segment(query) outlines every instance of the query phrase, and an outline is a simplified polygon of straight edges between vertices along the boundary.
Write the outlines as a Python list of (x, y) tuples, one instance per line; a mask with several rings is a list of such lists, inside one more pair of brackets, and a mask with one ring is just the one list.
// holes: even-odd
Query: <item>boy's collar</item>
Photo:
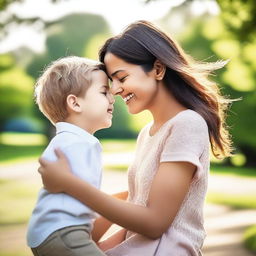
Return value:
[(56, 134), (58, 134), (64, 132), (68, 132), (84, 137), (88, 138), (93, 142), (99, 142), (97, 138), (96, 137), (85, 130), (81, 128), (80, 127), (70, 123), (66, 122), (58, 122), (55, 124), (56, 128)]

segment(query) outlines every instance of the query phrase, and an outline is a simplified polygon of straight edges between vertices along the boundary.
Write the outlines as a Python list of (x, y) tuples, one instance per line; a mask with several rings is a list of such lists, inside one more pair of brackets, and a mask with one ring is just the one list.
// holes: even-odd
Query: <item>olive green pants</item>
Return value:
[(35, 248), (31, 248), (34, 256), (89, 256), (106, 256), (97, 246), (91, 238), (86, 225), (82, 225), (78, 226), (73, 226), (64, 228), (56, 231), (49, 236), (42, 244)]

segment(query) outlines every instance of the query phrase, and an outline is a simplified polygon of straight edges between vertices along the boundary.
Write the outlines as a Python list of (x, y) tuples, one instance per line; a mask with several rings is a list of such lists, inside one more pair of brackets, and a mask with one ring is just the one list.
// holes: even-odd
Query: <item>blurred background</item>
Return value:
[[(16, 256), (31, 255), (25, 244), (26, 224), (36, 200), (38, 190), (41, 186), (40, 179), (36, 173), (38, 165), (37, 160), (54, 132), (54, 128), (40, 112), (33, 99), (33, 88), (36, 80), (43, 70), (51, 61), (63, 56), (74, 55), (97, 59), (99, 48), (107, 38), (118, 33), (130, 23), (136, 20), (145, 19), (153, 22), (177, 40), (185, 50), (197, 60), (212, 62), (219, 60), (230, 60), (223, 69), (218, 71), (212, 77), (220, 86), (222, 93), (233, 99), (241, 99), (233, 103), (228, 114), (228, 123), (233, 138), (235, 149), (234, 157), (222, 161), (212, 160), (209, 191), (207, 199), (206, 221), (209, 237), (204, 248), (204, 254), (209, 256), (246, 255), (255, 255), (256, 251), (256, 159), (256, 20), (256, 4), (254, 0), (130, 0), (93, 0), (0, 0), (0, 180), (0, 256)], [(152, 119), (147, 112), (136, 115), (129, 115), (121, 99), (116, 98), (115, 109), (112, 128), (97, 132), (96, 136), (102, 141), (104, 153), (104, 170), (106, 181), (102, 188), (111, 193), (114, 186), (117, 190), (122, 182), (126, 182), (125, 171), (132, 160), (137, 135), (140, 129)], [(105, 185), (116, 178), (119, 185)]]

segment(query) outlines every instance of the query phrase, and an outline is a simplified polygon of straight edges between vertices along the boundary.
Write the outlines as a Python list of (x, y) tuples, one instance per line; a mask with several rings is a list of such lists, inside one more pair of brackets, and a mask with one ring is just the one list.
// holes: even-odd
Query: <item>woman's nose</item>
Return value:
[(119, 83), (113, 82), (112, 81), (111, 92), (113, 95), (117, 95), (119, 94), (124, 90), (117, 84)]

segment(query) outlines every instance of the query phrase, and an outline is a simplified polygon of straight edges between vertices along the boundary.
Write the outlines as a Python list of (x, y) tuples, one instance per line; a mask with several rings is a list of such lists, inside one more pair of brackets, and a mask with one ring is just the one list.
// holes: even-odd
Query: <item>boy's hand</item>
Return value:
[(58, 159), (54, 162), (52, 162), (42, 158), (39, 158), (40, 168), (39, 166), (38, 171), (41, 175), (42, 180), (45, 189), (52, 193), (56, 193), (65, 192), (65, 188), (68, 183), (70, 178), (72, 178), (73, 174), (71, 173), (69, 164), (67, 159), (63, 152), (59, 149), (55, 149), (55, 153)]

